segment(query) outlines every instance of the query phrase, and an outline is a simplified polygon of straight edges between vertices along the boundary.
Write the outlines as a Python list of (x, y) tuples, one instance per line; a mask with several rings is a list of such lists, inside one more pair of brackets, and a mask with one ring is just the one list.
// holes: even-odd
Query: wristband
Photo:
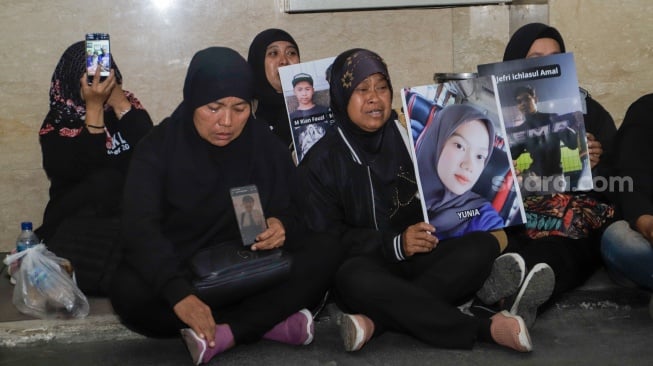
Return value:
[(100, 129), (104, 129), (105, 127), (105, 125), (99, 126), (87, 124), (85, 125), (90, 128)]

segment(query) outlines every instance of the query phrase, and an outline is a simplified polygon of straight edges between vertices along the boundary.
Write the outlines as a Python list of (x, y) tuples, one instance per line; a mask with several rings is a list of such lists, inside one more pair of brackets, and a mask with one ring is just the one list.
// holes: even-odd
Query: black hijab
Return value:
[[(351, 49), (337, 56), (329, 70), (330, 99), (338, 130), (343, 134), (363, 164), (369, 166), (373, 174), (373, 181), (377, 213), (377, 218), (388, 218), (394, 227), (403, 230), (406, 220), (411, 224), (415, 223), (413, 212), (404, 211), (401, 206), (406, 202), (418, 202), (412, 199), (417, 194), (417, 187), (414, 178), (414, 168), (401, 132), (394, 121), (396, 114), (392, 113), (382, 127), (372, 132), (364, 131), (352, 121), (347, 112), (349, 101), (355, 88), (365, 79), (371, 75), (379, 73), (385, 77), (392, 95), (392, 86), (386, 64), (378, 54), (365, 49)], [(382, 228), (387, 224), (382, 221), (378, 224)]]
[(237, 97), (250, 103), (254, 96), (253, 77), (248, 65), (242, 57), (234, 50), (223, 47), (211, 47), (195, 53), (188, 68), (183, 91), (184, 101), (191, 113), (199, 107), (225, 97)]
[(240, 135), (225, 146), (215, 146), (200, 136), (193, 122), (193, 115), (196, 108), (225, 97), (235, 97), (251, 102), (254, 94), (254, 83), (251, 69), (243, 57), (232, 49), (221, 47), (211, 47), (196, 53), (190, 63), (184, 85), (184, 100), (170, 118), (162, 123), (168, 125), (167, 137), (171, 140), (165, 151), (170, 154), (169, 169), (183, 181), (179, 184), (189, 190), (186, 194), (194, 199), (198, 197), (206, 203), (201, 206), (208, 212), (199, 216), (211, 218), (219, 217), (219, 223), (205, 223), (214, 230), (207, 233), (220, 233), (220, 222), (224, 221), (224, 231), (235, 230), (233, 209), (228, 192), (230, 188), (256, 184), (258, 188), (265, 215), (279, 217), (287, 216), (291, 171), (294, 167), (286, 148), (271, 134), (267, 127), (256, 123), (251, 114)]
[[(259, 129), (254, 128), (251, 115), (240, 135), (226, 146), (219, 147), (211, 144), (199, 135), (193, 123), (193, 115), (196, 108), (226, 97), (236, 97), (251, 103), (253, 96), (253, 77), (249, 66), (241, 55), (231, 49), (223, 47), (210, 47), (196, 53), (191, 60), (184, 83), (183, 94), (184, 98), (171, 117), (171, 122), (179, 126), (190, 143), (190, 148), (201, 156), (207, 156), (222, 172), (229, 172), (220, 180), (227, 185), (238, 185), (240, 181), (250, 179), (253, 154), (252, 140)], [(196, 161), (198, 165), (203, 166), (202, 161)]]
[(383, 148), (393, 144), (383, 144), (384, 138), (388, 130), (395, 130), (392, 121), (393, 114), (387, 122), (377, 131), (369, 132), (361, 129), (351, 120), (347, 112), (348, 103), (355, 88), (365, 79), (371, 75), (379, 73), (385, 76), (392, 94), (392, 87), (386, 64), (380, 56), (373, 52), (363, 49), (351, 49), (340, 54), (334, 61), (330, 69), (329, 81), (330, 87), (330, 98), (331, 108), (338, 125), (350, 139), (354, 141), (358, 151), (369, 162), (375, 159), (377, 155), (386, 152)]
[(299, 49), (293, 37), (284, 30), (274, 28), (265, 30), (258, 34), (253, 40), (249, 48), (248, 57), (247, 61), (251, 67), (254, 75), (255, 97), (258, 101), (258, 106), (256, 112), (256, 117), (266, 121), (270, 126), (275, 134), (281, 138), (289, 146), (292, 142), (292, 138), (290, 132), (290, 128), (283, 94), (276, 91), (268, 81), (265, 71), (265, 57), (267, 48), (271, 43), (279, 41), (286, 41), (292, 44), (296, 47), (299, 55)]
[(537, 39), (546, 38), (550, 38), (556, 40), (560, 47), (561, 52), (565, 53), (565, 46), (561, 34), (554, 28), (542, 23), (530, 23), (519, 28), (512, 36), (506, 47), (504, 54), (503, 61), (507, 61), (525, 58), (531, 46)]

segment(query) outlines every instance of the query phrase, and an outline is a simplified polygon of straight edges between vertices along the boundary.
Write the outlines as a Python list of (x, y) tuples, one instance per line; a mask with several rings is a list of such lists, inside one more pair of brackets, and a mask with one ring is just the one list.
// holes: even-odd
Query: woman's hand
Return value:
[(404, 252), (408, 258), (417, 253), (425, 253), (430, 252), (438, 245), (438, 238), (432, 234), (435, 232), (435, 227), (425, 222), (421, 222), (410, 226), (403, 232), (402, 239)]
[(251, 250), (267, 250), (277, 248), (283, 246), (285, 241), (285, 229), (281, 221), (275, 217), (271, 217), (266, 220), (268, 227), (266, 230), (259, 234), (256, 238), (257, 241), (251, 246)]
[(203, 302), (195, 295), (189, 295), (177, 303), (173, 308), (174, 312), (181, 321), (187, 325), (201, 338), (206, 340), (209, 347), (215, 347), (215, 339), (216, 324), (209, 306)]
[(600, 158), (603, 152), (601, 143), (597, 140), (593, 134), (587, 132), (587, 140), (588, 152), (590, 161), (590, 165), (592, 169), (600, 162)]
[(116, 84), (115, 71), (112, 69), (109, 76), (104, 81), (100, 81), (100, 69), (97, 68), (92, 80), (91, 84), (88, 83), (87, 74), (85, 73), (80, 80), (81, 90), (81, 95), (85, 102), (88, 110), (89, 105), (93, 106), (98, 105), (103, 106), (111, 94), (112, 91)]
[(638, 217), (635, 223), (638, 232), (643, 235), (645, 239), (647, 239), (653, 247), (653, 215), (649, 215), (645, 214)]
[(80, 91), (82, 98), (85, 102), (86, 106), (86, 114), (85, 123), (90, 134), (96, 134), (105, 133), (104, 130), (105, 123), (104, 118), (104, 103), (109, 97), (116, 83), (114, 70), (111, 70), (110, 75), (104, 81), (100, 82), (100, 68), (97, 67), (90, 86), (87, 80), (87, 73), (83, 74), (80, 80), (81, 89)]

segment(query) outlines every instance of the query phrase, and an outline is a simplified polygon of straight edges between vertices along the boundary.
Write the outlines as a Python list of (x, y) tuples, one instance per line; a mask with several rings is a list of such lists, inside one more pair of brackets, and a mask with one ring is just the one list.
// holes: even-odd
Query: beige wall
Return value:
[(574, 53), (578, 71), (579, 83), (584, 87), (611, 113), (617, 124), (621, 123), (628, 106), (640, 96), (653, 92), (653, 24), (650, 20), (653, 16), (653, 2), (646, 0), (624, 0), (614, 1), (592, 0), (549, 0), (550, 24), (556, 27), (564, 37), (567, 51)]
[[(195, 50), (214, 45), (230, 46), (245, 55), (250, 42), (259, 31), (271, 27), (287, 29), (300, 45), (303, 61), (333, 56), (348, 48), (365, 47), (376, 51), (386, 58), (396, 91), (401, 87), (430, 83), (434, 72), (475, 71), (476, 64), (499, 61), (510, 33), (511, 7), (502, 5), (438, 9), (422, 9), (288, 15), (280, 11), (281, 0), (198, 1), (164, 0), (155, 1), (105, 0), (82, 2), (71, 0), (42, 1), (30, 0), (4, 0), (0, 16), (0, 193), (0, 251), (12, 248), (22, 220), (33, 220), (39, 226), (47, 197), (48, 182), (42, 170), (37, 132), (47, 110), (50, 77), (60, 55), (67, 46), (83, 37), (86, 32), (105, 31), (111, 34), (113, 54), (125, 78), (124, 87), (137, 95), (157, 123), (172, 112), (180, 100), (185, 70)], [(620, 122), (627, 107), (637, 96), (653, 90), (652, 49), (649, 20), (653, 13), (653, 5), (647, 0), (550, 0), (548, 7), (549, 21), (565, 35), (569, 50), (577, 54), (580, 81)], [(159, 8), (156, 4), (169, 3), (168, 8)]]

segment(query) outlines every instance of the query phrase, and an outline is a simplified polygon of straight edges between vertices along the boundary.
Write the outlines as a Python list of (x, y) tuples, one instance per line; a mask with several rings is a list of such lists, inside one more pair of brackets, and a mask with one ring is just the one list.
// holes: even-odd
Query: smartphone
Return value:
[(97, 67), (101, 68), (100, 76), (102, 81), (110, 75), (111, 64), (110, 37), (108, 33), (88, 33), (85, 38), (86, 42), (86, 55), (87, 75), (89, 84), (91, 83), (95, 74)]
[(231, 188), (230, 192), (240, 232), (243, 245), (250, 246), (256, 242), (256, 236), (265, 230), (267, 226), (261, 203), (256, 185), (247, 185), (247, 186)]

